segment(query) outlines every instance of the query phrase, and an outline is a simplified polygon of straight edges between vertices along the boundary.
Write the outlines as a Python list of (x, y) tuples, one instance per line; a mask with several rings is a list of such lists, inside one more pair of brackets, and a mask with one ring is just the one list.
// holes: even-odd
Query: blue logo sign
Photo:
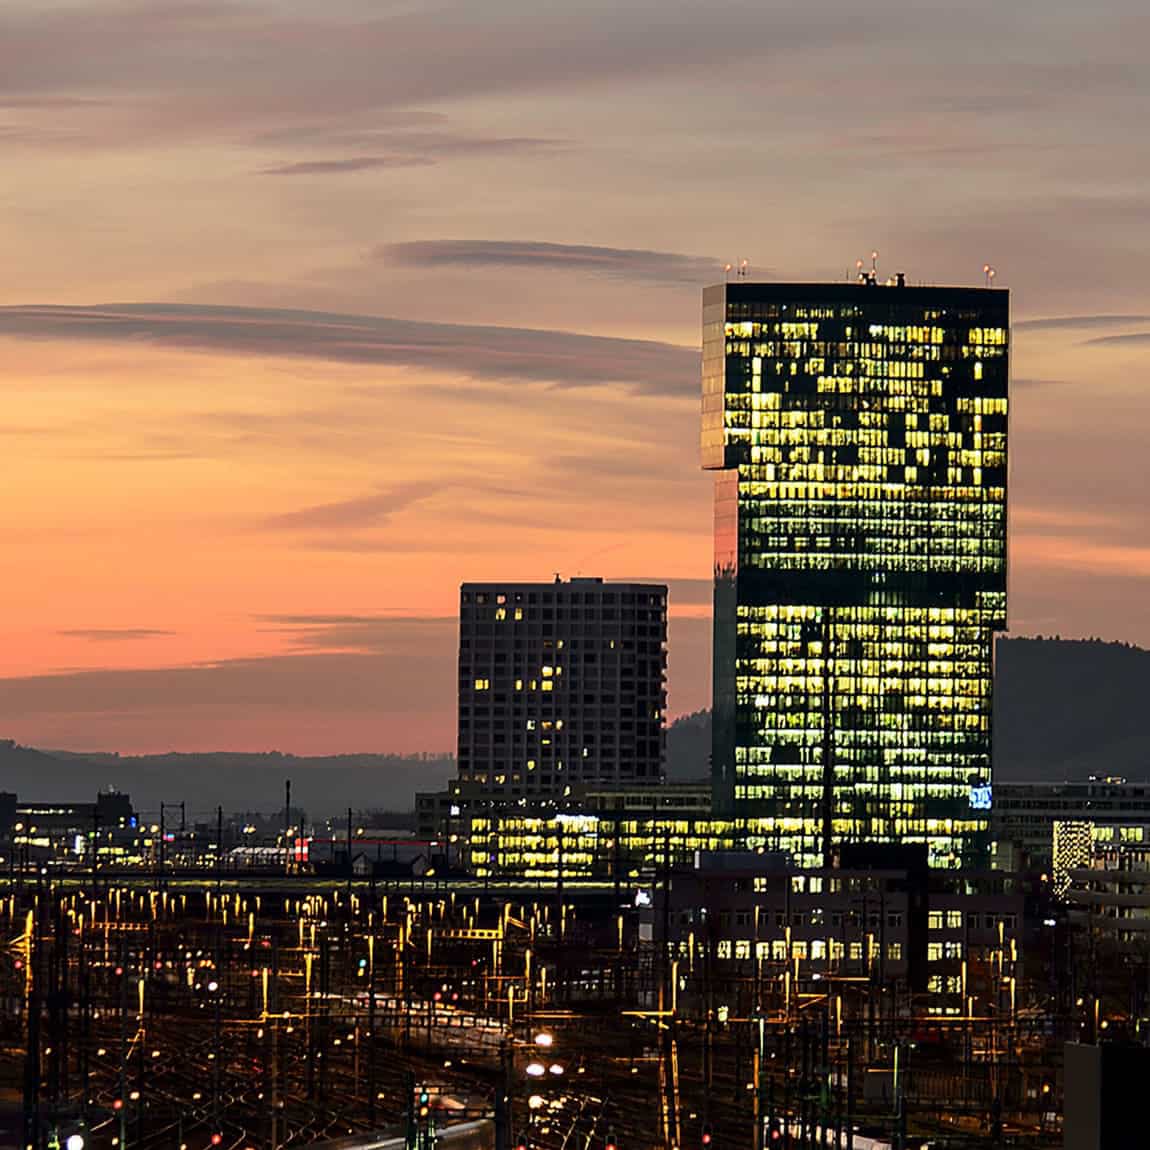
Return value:
[(991, 784), (971, 786), (969, 801), (970, 809), (979, 810), (990, 810), (992, 806), (992, 788)]

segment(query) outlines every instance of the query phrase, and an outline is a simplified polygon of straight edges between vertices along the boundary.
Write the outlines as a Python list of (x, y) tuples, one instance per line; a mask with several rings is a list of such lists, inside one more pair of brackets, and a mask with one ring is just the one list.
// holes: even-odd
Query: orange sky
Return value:
[(725, 260), (747, 256), (757, 275), (836, 279), (872, 246), (913, 280), (978, 283), (986, 259), (1013, 293), (1015, 321), (1012, 439), (1012, 629), (1150, 642), (1148, 480), (1150, 325), (1147, 96), (1139, 54), (1150, 33), (1145, 7), (1115, 0), (1086, 11), (1057, 0), (1029, 13), (981, 2), (956, 11), (906, 0), (868, 14), (843, 0), (752, 6), (729, 0), (576, 5), (315, 2), (150, 4), (14, 0), (0, 13), (0, 150), (4, 155), (0, 352), (5, 384), (0, 735), (43, 746), (136, 750), (232, 748), (313, 751), (444, 749), (453, 745), (454, 614), (460, 580), (586, 574), (671, 581), (671, 713), (707, 705), (710, 479), (697, 469), (699, 292)]

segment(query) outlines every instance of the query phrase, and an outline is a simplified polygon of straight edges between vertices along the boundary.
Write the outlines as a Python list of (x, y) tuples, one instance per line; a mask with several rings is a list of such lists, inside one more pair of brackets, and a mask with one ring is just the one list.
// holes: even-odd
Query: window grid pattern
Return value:
[(459, 782), (469, 794), (505, 799), (563, 797), (576, 785), (657, 785), (663, 778), (667, 603), (666, 586), (606, 583), (590, 578), (550, 584), (466, 584), (461, 588), (460, 617), (458, 752)]
[(987, 815), (970, 807), (971, 786), (989, 781), (994, 633), (1006, 625), (1006, 542), (1008, 311), (1005, 292), (858, 286), (729, 285), (708, 291), (704, 301), (703, 464), (716, 472), (715, 797), (731, 811), (766, 819), (767, 840), (812, 865), (820, 860), (828, 786), (834, 840), (927, 840), (935, 866), (977, 861), (985, 846)]

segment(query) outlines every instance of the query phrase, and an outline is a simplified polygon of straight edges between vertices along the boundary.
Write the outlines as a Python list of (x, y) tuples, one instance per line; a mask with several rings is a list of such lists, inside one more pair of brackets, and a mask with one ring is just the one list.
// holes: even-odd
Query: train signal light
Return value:
[(516, 1146), (516, 1150), (527, 1150), (527, 1141), (524, 1136), (520, 1136), (517, 1141)]
[(428, 1088), (425, 1086), (420, 1088), (419, 1097), (419, 1117), (424, 1120), (429, 1116), (430, 1110), (430, 1098)]
[(778, 1119), (772, 1119), (769, 1126), (768, 1138), (770, 1146), (779, 1146), (782, 1140), (782, 1131)]
[(706, 1125), (703, 1127), (702, 1138), (702, 1144), (704, 1148), (712, 1146), (712, 1131), (710, 1125)]
[(605, 1150), (618, 1150), (617, 1144), (614, 1132), (609, 1132), (605, 1144)]

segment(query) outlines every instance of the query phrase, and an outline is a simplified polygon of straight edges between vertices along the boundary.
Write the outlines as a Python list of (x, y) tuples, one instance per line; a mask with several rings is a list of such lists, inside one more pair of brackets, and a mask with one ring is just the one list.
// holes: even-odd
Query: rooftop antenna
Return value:
[(989, 288), (993, 285), (993, 281), (996, 276), (996, 269), (989, 264), (984, 264), (983, 270), (984, 276), (985, 286)]
[(877, 264), (879, 253), (877, 250), (872, 250), (871, 255), (871, 268), (872, 278), (876, 277), (877, 273)]
[(740, 261), (737, 273), (739, 278), (747, 278), (749, 266), (749, 261), (745, 258)]
[(724, 270), (725, 276), (729, 276), (732, 270), (732, 264), (726, 263), (724, 266)]
[(863, 270), (864, 268), (864, 261), (861, 259), (857, 259), (855, 264), (857, 277), (860, 282), (865, 282), (866, 277)]

